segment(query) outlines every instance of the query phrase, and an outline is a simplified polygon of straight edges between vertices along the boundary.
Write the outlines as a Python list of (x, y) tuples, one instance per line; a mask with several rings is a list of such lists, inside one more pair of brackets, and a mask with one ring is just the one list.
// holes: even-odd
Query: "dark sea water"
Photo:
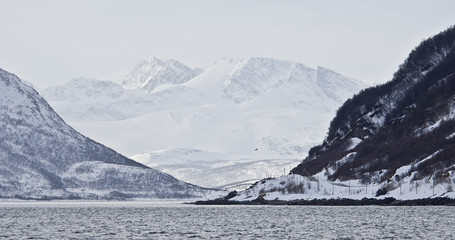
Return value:
[(455, 239), (455, 218), (453, 214), (455, 207), (431, 206), (408, 207), (410, 206), (390, 207), (368, 206), (356, 207), (296, 206), (198, 206), (164, 202), (0, 202), (0, 239)]

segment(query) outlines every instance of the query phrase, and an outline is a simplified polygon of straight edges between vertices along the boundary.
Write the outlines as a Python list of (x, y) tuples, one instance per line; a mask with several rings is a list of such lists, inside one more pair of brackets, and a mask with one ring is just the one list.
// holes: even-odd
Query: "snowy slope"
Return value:
[(47, 103), (33, 88), (26, 85), (15, 75), (0, 69), (0, 129), (0, 192), (0, 198), (73, 199), (103, 199), (193, 197), (203, 196), (212, 192), (208, 190), (180, 181), (167, 174), (148, 167), (129, 159), (106, 147), (80, 134), (66, 124), (52, 109)]
[(399, 200), (419, 199), (443, 197), (455, 198), (455, 192), (453, 192), (453, 184), (449, 183), (435, 184), (431, 181), (413, 181), (409, 178), (404, 179), (400, 182), (394, 183), (393, 189), (385, 195), (377, 196), (377, 191), (385, 186), (381, 184), (363, 184), (356, 180), (346, 181), (328, 181), (323, 175), (319, 174), (312, 177), (308, 177), (295, 174), (292, 174), (271, 179), (264, 179), (257, 182), (248, 188), (239, 192), (237, 196), (231, 199), (233, 201), (249, 201), (257, 199), (258, 197), (267, 200), (298, 200), (302, 199), (306, 200), (319, 199), (339, 199), (346, 198), (359, 200), (365, 198), (377, 198), (382, 199), (388, 197), (392, 197)]
[[(435, 158), (443, 150), (440, 150), (419, 161), (398, 168), (394, 173), (400, 177), (386, 182), (374, 182), (366, 183), (360, 179), (342, 180), (333, 181), (328, 179), (328, 174), (332, 173), (336, 170), (336, 166), (328, 168), (328, 172), (322, 171), (312, 176), (304, 176), (297, 174), (291, 174), (271, 179), (264, 179), (257, 182), (248, 188), (240, 192), (232, 201), (248, 201), (256, 199), (259, 197), (268, 200), (293, 200), (304, 199), (308, 200), (315, 199), (346, 198), (354, 199), (371, 198), (382, 198), (391, 197), (402, 200), (444, 197), (455, 198), (454, 185), (453, 179), (438, 179), (433, 178), (418, 179), (415, 177), (419, 174), (414, 169), (423, 164)], [(353, 160), (352, 157), (355, 153), (351, 153), (351, 159), (348, 155), (336, 163), (341, 165)], [(385, 170), (376, 172), (372, 177), (379, 177)], [(378, 190), (385, 189), (388, 192), (378, 196)], [(452, 177), (454, 171), (452, 170)]]
[[(139, 93), (125, 88), (122, 95), (128, 98), (119, 97), (107, 102), (107, 107), (99, 108), (105, 103), (98, 103), (95, 98), (82, 94), (84, 99), (76, 103), (69, 99), (59, 100), (54, 97), (53, 89), (42, 90), (43, 95), (58, 112), (76, 129), (134, 159), (172, 174), (187, 181), (208, 187), (231, 186), (238, 182), (252, 181), (268, 176), (282, 173), (284, 167), (294, 166), (304, 157), (309, 147), (322, 140), (326, 133), (329, 122), (341, 102), (361, 89), (366, 85), (323, 68), (313, 69), (299, 63), (267, 58), (248, 58), (244, 59), (222, 59), (196, 77), (181, 84), (161, 84), (148, 93)], [(197, 167), (201, 161), (207, 166), (207, 170), (197, 170), (197, 176), (190, 176), (189, 171), (196, 171), (196, 167), (181, 163), (166, 164), (158, 159), (186, 159), (188, 156)], [(135, 109), (131, 116), (112, 119), (112, 112), (102, 113), (110, 108), (125, 112), (124, 117), (131, 109)], [(217, 161), (206, 162), (211, 153), (219, 154), (222, 158)], [(187, 154), (180, 156), (177, 149), (187, 149), (192, 150)], [(220, 174), (226, 166), (230, 166), (230, 174)], [(72, 86), (66, 84), (60, 87), (71, 90)], [(203, 157), (197, 152), (204, 152)], [(87, 105), (81, 107), (81, 102)]]

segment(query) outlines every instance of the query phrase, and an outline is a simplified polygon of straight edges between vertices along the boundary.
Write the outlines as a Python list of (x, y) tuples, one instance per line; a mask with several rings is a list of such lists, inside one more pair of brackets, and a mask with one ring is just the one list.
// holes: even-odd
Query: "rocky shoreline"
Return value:
[(392, 197), (382, 199), (368, 198), (359, 199), (361, 200), (343, 198), (333, 199), (292, 200), (291, 201), (275, 200), (267, 200), (260, 198), (255, 199), (251, 201), (232, 201), (225, 198), (221, 198), (213, 200), (197, 201), (189, 204), (202, 205), (303, 205), (326, 206), (366, 206), (370, 205), (385, 206), (449, 206), (455, 206), (455, 199), (447, 198), (427, 198), (423, 199), (401, 200), (396, 199)]

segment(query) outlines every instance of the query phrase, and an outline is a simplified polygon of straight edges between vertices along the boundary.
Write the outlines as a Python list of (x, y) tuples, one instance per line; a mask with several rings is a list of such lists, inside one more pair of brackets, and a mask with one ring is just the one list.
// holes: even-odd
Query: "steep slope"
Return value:
[(23, 84), (17, 76), (0, 69), (0, 90), (1, 94), (0, 105), (0, 160), (0, 198), (35, 198), (39, 199), (52, 198), (88, 198), (92, 199), (147, 198), (188, 197), (202, 196), (210, 191), (177, 180), (169, 175), (150, 168), (124, 157), (112, 150), (81, 135), (70, 127), (58, 116), (41, 96), (32, 88)]
[(360, 184), (382, 184), (381, 194), (398, 189), (405, 182), (410, 184), (410, 188), (402, 191), (417, 191), (418, 186), (423, 185), (443, 186), (446, 191), (453, 191), (455, 168), (455, 97), (455, 27), (451, 28), (423, 42), (411, 52), (409, 56), (396, 73), (391, 81), (383, 85), (364, 90), (344, 103), (331, 123), (328, 135), (322, 144), (311, 149), (307, 158), (291, 172), (307, 176), (323, 174), (331, 181), (359, 180)]
[(202, 69), (192, 69), (175, 60), (170, 60), (164, 61), (152, 56), (151, 56), (144, 59), (136, 65), (130, 74), (128, 74), (122, 84), (125, 89), (138, 89), (138, 88), (150, 91), (163, 84), (178, 84), (183, 83), (191, 79), (201, 73)]
[[(137, 94), (126, 88), (123, 95), (132, 97), (119, 97), (104, 103), (93, 97), (86, 99), (87, 94), (81, 94), (88, 109), (98, 109), (84, 112), (81, 102), (75, 103), (69, 100), (60, 100), (52, 97), (57, 88), (42, 90), (43, 95), (57, 111), (79, 131), (137, 160), (185, 180), (208, 187), (232, 186), (239, 182), (250, 182), (266, 176), (275, 176), (283, 173), (283, 168), (298, 164), (310, 147), (323, 139), (328, 124), (343, 100), (363, 88), (365, 84), (323, 68), (313, 69), (299, 63), (267, 58), (246, 58), (244, 59), (221, 59), (201, 74), (182, 84), (164, 84), (157, 87), (152, 92)], [(192, 159), (193, 165), (179, 163), (167, 164), (158, 158)], [(121, 111), (125, 114), (116, 114), (130, 117), (116, 120), (109, 118), (115, 114), (105, 113), (107, 117), (96, 114), (113, 109)], [(216, 161), (208, 161), (206, 157), (214, 153), (222, 156)], [(178, 157), (179, 149), (187, 149), (186, 154)], [(225, 168), (229, 168), (230, 175), (219, 173)], [(73, 86), (67, 84), (62, 86), (70, 90)], [(203, 171), (195, 168), (204, 165)], [(197, 178), (190, 173), (198, 172)], [(259, 166), (260, 170), (256, 171), (252, 169)]]

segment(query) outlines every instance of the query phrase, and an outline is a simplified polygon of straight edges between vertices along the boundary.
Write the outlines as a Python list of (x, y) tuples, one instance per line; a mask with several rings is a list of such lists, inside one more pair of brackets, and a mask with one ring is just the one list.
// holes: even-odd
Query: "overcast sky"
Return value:
[(345, 75), (369, 82), (383, 82), (389, 80), (410, 51), (421, 41), (455, 24), (455, 1), (447, 0), (428, 1), (410, 0), (403, 1), (391, 0), (372, 1), (358, 0), (309, 1), (228, 0), (224, 1), (180, 0), (147, 1), (129, 0), (45, 0), (0, 0), (0, 67), (42, 88), (63, 83), (77, 77), (83, 77), (119, 81), (144, 57), (154, 55), (162, 59), (176, 59), (189, 66), (207, 68), (219, 58), (268, 57), (301, 62), (311, 67), (324, 66)]

